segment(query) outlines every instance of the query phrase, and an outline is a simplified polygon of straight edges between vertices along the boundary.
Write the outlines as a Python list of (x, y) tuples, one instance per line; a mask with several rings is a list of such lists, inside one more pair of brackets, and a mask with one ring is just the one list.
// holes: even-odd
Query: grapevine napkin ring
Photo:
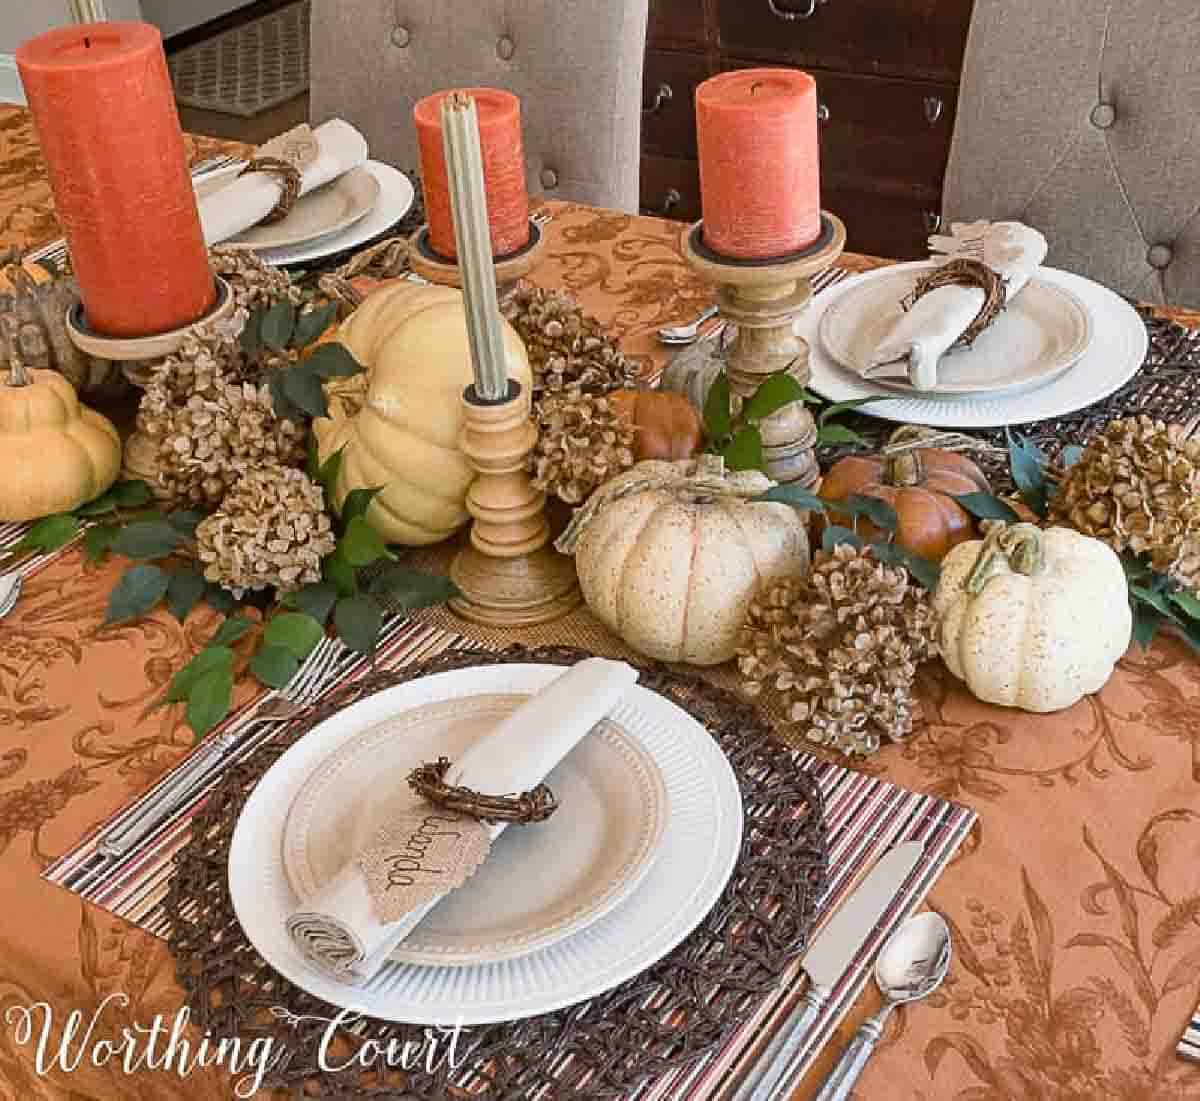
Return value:
[(249, 160), (238, 176), (253, 172), (262, 172), (275, 176), (282, 188), (282, 193), (276, 205), (260, 224), (269, 225), (283, 220), (291, 211), (300, 194), (302, 177), (299, 169), (287, 160), (270, 156), (260, 156)]
[(452, 764), (448, 758), (442, 757), (435, 762), (422, 764), (409, 774), (408, 783), (411, 789), (438, 807), (466, 815), (484, 822), (514, 822), (525, 824), (543, 821), (550, 817), (559, 806), (551, 790), (543, 783), (529, 791), (513, 796), (492, 796), (476, 792), (469, 788), (452, 786), (445, 783), (444, 778)]
[(985, 301), (977, 315), (958, 340), (957, 345), (971, 346), (977, 337), (988, 328), (1005, 308), (1008, 288), (1001, 276), (986, 264), (974, 259), (957, 258), (948, 261), (917, 280), (912, 292), (902, 300), (901, 306), (907, 311), (918, 301), (933, 290), (952, 285), (977, 287), (985, 292)]

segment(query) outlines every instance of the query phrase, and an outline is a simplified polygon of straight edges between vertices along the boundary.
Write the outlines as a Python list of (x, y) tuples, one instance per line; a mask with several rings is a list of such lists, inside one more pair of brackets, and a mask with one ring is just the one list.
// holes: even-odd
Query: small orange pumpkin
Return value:
[(638, 462), (651, 459), (673, 461), (690, 458), (701, 450), (703, 445), (703, 429), (699, 413), (684, 395), (660, 390), (621, 389), (610, 393), (608, 397), (616, 414), (632, 424), (635, 430), (634, 455)]
[[(885, 501), (896, 511), (898, 522), (895, 542), (902, 548), (928, 561), (939, 562), (953, 547), (975, 536), (973, 517), (952, 498), (974, 492), (991, 492), (984, 472), (969, 458), (959, 453), (931, 447), (917, 448), (890, 455), (852, 456), (838, 460), (825, 476), (818, 495), (832, 505), (855, 494)], [(856, 531), (867, 542), (887, 537), (864, 517), (859, 516)], [(913, 429), (904, 426), (893, 435), (890, 444), (910, 442), (914, 439)], [(830, 522), (848, 527), (852, 521), (831, 509)]]

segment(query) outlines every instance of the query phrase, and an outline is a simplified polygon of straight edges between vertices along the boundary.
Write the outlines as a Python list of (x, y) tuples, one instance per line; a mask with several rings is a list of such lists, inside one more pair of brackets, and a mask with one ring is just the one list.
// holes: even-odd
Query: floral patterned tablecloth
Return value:
[[(978, 827), (931, 897), (955, 927), (955, 961), (945, 989), (919, 1008), (896, 1014), (857, 1096), (890, 1101), (1200, 1101), (1200, 1068), (1177, 1060), (1173, 1050), (1200, 992), (1200, 665), (1181, 643), (1164, 639), (1147, 652), (1131, 651), (1103, 692), (1058, 715), (1037, 717), (978, 704), (941, 669), (927, 672), (920, 687), (924, 721), (908, 743), (888, 747), (864, 766), (906, 786), (967, 802), (979, 811)], [(125, 1074), (117, 1063), (38, 1073), (33, 1043), (21, 1044), (3, 1010), (44, 1001), (54, 1008), (57, 1032), (75, 1009), (86, 1017), (106, 1003), (101, 1032), (175, 1013), (180, 1001), (165, 945), (39, 878), (45, 865), (180, 758), (190, 742), (178, 707), (152, 707), (171, 675), (212, 631), (212, 615), (197, 611), (183, 626), (161, 613), (129, 626), (103, 628), (104, 599), (121, 565), (90, 568), (70, 552), (32, 578), (19, 605), (0, 625), (0, 1093), (5, 1100), (215, 1098), (231, 1096), (228, 1077), (199, 1070), (186, 1080), (162, 1072)], [(569, 287), (639, 355), (653, 355), (652, 329), (689, 316), (711, 295), (680, 262), (673, 223), (557, 203), (539, 281)], [(0, 108), (0, 245), (34, 246), (57, 235), (49, 192), (28, 117), (18, 109)], [(872, 994), (843, 1028), (843, 1039), (873, 1005)], [(218, 143), (196, 140), (192, 155), (208, 156)]]

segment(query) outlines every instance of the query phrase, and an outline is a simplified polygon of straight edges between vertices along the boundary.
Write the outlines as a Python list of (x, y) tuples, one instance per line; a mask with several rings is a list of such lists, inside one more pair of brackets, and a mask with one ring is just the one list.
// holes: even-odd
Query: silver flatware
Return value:
[(875, 978), (884, 998), (883, 1007), (863, 1024), (818, 1092), (813, 1101), (846, 1101), (882, 1034), (887, 1019), (897, 1006), (922, 999), (934, 991), (946, 976), (951, 960), (951, 935), (946, 923), (939, 914), (931, 911), (909, 918), (889, 939), (881, 951), (875, 966)]
[(819, 932), (803, 957), (802, 966), (811, 983), (801, 1002), (780, 1028), (734, 1094), (732, 1101), (769, 1101), (775, 1094), (833, 990), (875, 928), (920, 859), (924, 848), (921, 842), (913, 841), (896, 846), (881, 858)]
[(0, 576), (0, 618), (7, 616), (13, 609), (19, 597), (23, 582), (23, 575), (15, 570)]
[(719, 307), (714, 304), (706, 309), (691, 322), (683, 325), (659, 328), (657, 334), (658, 340), (665, 344), (689, 344), (699, 339), (703, 324), (719, 314)]

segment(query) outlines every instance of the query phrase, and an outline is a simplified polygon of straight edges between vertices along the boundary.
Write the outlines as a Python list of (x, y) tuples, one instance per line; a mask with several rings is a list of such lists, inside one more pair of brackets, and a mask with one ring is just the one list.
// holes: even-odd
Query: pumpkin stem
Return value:
[(1040, 572), (1044, 565), (1044, 548), (1041, 530), (1034, 524), (1022, 522), (1009, 525), (999, 525), (992, 529), (985, 538), (976, 561), (965, 583), (966, 590), (973, 595), (978, 595), (983, 589), (1001, 560), (1005, 560), (1012, 571), (1027, 576), (1033, 576)]

